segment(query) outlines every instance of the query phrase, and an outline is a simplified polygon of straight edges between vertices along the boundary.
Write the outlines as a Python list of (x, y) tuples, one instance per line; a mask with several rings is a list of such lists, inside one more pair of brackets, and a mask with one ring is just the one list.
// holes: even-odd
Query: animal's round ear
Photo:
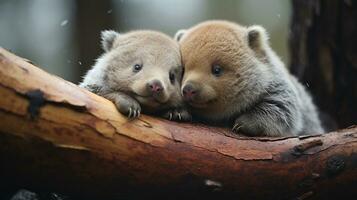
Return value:
[(187, 31), (188, 30), (182, 29), (180, 30), (178, 30), (175, 35), (174, 38), (176, 41), (180, 41), (182, 39), (184, 35)]
[(118, 32), (111, 30), (106, 30), (101, 32), (101, 38), (102, 42), (101, 40), (103, 50), (107, 52), (113, 47), (113, 44), (117, 36), (118, 37), (120, 34)]
[(263, 46), (267, 44), (268, 44), (269, 37), (265, 29), (261, 26), (257, 25), (253, 25), (253, 26), (248, 27), (248, 31), (247, 35), (248, 41), (249, 46), (254, 50), (257, 50), (262, 49)]

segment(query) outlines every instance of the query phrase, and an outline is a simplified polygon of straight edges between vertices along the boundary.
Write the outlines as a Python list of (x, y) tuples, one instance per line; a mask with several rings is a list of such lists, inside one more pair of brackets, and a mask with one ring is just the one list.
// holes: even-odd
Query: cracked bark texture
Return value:
[(117, 111), (113, 103), (60, 78), (49, 74), (31, 64), (28, 61), (0, 48), (0, 187), (4, 190), (14, 188), (25, 188), (34, 191), (49, 191), (62, 193), (74, 198), (99, 199), (116, 199), (142, 197), (180, 198), (187, 197), (288, 199), (309, 197), (317, 199), (325, 197), (334, 197), (345, 198), (356, 194), (357, 164), (357, 127), (317, 136), (278, 138), (251, 138), (232, 134), (229, 130), (196, 124), (178, 123), (143, 115), (139, 119), (129, 121)]
[(356, 123), (357, 117), (357, 39), (357, 28), (356, 24), (357, 14), (357, 2), (350, 0), (293, 0), (292, 3), (293, 12), (291, 26), (290, 42), (291, 60), (291, 72), (297, 76), (301, 82), (306, 85), (313, 96), (315, 101), (320, 108), (325, 127), (330, 130), (335, 129), (338, 127), (343, 128)]

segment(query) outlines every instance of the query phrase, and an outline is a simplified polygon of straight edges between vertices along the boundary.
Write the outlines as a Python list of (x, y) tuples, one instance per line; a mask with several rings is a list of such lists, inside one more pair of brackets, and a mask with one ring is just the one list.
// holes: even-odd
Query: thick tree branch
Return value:
[(0, 48), (0, 160), (1, 164), (0, 177), (2, 188), (9, 186), (54, 191), (74, 196), (118, 198), (127, 195), (133, 197), (144, 195), (179, 197), (186, 195), (203, 195), (233, 197), (274, 199), (303, 197), (346, 197), (356, 195), (357, 165), (357, 128), (355, 127), (319, 136), (280, 138), (251, 138), (233, 135), (226, 129), (209, 127), (195, 124), (176, 123), (143, 115), (138, 120), (129, 121), (119, 113), (111, 102), (62, 79), (44, 72), (27, 61)]

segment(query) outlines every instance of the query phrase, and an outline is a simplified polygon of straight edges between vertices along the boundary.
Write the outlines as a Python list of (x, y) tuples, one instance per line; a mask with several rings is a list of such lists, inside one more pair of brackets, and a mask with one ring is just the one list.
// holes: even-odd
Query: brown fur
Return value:
[[(245, 27), (231, 22), (223, 21), (209, 21), (197, 25), (185, 31), (179, 31), (175, 37), (180, 42), (182, 59), (185, 71), (182, 82), (182, 93), (190, 106), (194, 116), (205, 121), (228, 124), (232, 127), (234, 132), (239, 131), (251, 135), (262, 135), (275, 136), (319, 133), (323, 132), (317, 114), (316, 109), (309, 95), (300, 83), (288, 73), (284, 65), (270, 47), (267, 34), (264, 28), (260, 26)], [(217, 66), (220, 70), (218, 74), (214, 73)]]
[[(247, 79), (240, 79), (240, 77), (245, 75), (245, 70), (254, 62), (249, 58), (253, 57), (253, 52), (249, 47), (247, 43), (243, 41), (245, 30), (229, 22), (219, 22), (215, 23), (207, 22), (199, 25), (190, 30), (186, 37), (184, 35), (181, 41), (181, 50), (183, 63), (185, 70), (185, 75), (181, 84), (184, 85), (188, 82), (192, 82), (195, 84), (200, 84), (201, 89), (200, 94), (195, 100), (194, 104), (198, 107), (199, 112), (205, 115), (213, 115), (219, 113), (229, 113), (234, 100), (239, 92), (249, 84)], [(218, 64), (224, 67), (225, 76), (218, 79), (211, 74), (211, 68), (212, 64)]]

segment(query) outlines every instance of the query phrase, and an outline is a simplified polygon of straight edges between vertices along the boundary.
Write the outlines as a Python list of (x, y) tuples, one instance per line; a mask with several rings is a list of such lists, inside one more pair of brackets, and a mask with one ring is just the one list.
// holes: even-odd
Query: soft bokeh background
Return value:
[(282, 58), (285, 63), (289, 62), (287, 42), (288, 38), (291, 9), (290, 1), (284, 0), (227, 0), (223, 1), (213, 0), (104, 0), (97, 1), (89, 0), (0, 0), (0, 45), (23, 57), (28, 58), (45, 70), (73, 82), (77, 83), (101, 53), (100, 44), (100, 31), (106, 29), (112, 29), (122, 32), (138, 29), (149, 29), (158, 30), (173, 36), (178, 29), (186, 28), (208, 19), (222, 19), (229, 20), (246, 25), (258, 24), (264, 26), (270, 34), (272, 46)]

